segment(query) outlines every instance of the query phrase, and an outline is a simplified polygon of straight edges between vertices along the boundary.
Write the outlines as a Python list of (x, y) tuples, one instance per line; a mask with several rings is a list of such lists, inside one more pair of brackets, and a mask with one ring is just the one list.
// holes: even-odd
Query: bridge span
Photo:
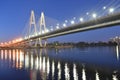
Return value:
[[(116, 25), (120, 25), (120, 13), (116, 13), (118, 14), (113, 14), (105, 16), (100, 18), (85, 22), (77, 24), (74, 24), (68, 27), (62, 28), (49, 32), (39, 35), (32, 37), (29, 38), (31, 39), (36, 39), (37, 38), (46, 39), (59, 36), (70, 34), (80, 32), (92, 30), (101, 28), (112, 27)], [(27, 39), (23, 40), (25, 41), (29, 40)]]

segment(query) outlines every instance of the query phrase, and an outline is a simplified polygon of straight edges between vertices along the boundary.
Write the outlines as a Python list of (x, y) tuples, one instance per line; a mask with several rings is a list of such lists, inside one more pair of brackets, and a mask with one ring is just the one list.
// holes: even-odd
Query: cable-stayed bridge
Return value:
[[(74, 19), (70, 21), (70, 25), (68, 25), (68, 20), (65, 20), (65, 23), (61, 24), (63, 25), (57, 24), (55, 29), (51, 27), (51, 29), (48, 29), (46, 25), (45, 17), (43, 11), (41, 14), (40, 18), (38, 22), (38, 24), (36, 24), (36, 22), (35, 15), (33, 10), (32, 9), (31, 14), (29, 22), (29, 27), (28, 25), (29, 29), (26, 31), (26, 35), (25, 35), (22, 37), (18, 39), (6, 42), (2, 42), (0, 45), (2, 47), (7, 47), (20, 46), (25, 47), (26, 45), (29, 46), (33, 46), (33, 44), (36, 48), (38, 45), (38, 43), (40, 47), (46, 47), (47, 41), (47, 39), (55, 37), (64, 35), (71, 34), (75, 33), (80, 32), (91, 30), (103, 28), (108, 27), (112, 27), (116, 25), (119, 25), (120, 23), (120, 12), (118, 12), (120, 11), (114, 12), (115, 9), (110, 7), (109, 12), (107, 15), (99, 16), (95, 13), (92, 14), (92, 19), (90, 20), (84, 21), (84, 18), (82, 17), (79, 18), (79, 22), (75, 23), (76, 16), (75, 18), (74, 16)], [(103, 7), (103, 9), (106, 9), (106, 7)], [(88, 12), (87, 15), (89, 14)], [(43, 43), (44, 40), (44, 45)]]

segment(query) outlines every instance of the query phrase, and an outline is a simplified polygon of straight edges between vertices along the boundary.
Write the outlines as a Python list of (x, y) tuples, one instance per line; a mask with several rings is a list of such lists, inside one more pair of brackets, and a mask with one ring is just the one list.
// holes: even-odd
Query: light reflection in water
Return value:
[(7, 58), (7, 50), (5, 50), (5, 61)]
[(42, 60), (41, 55), (39, 61), (40, 59), (39, 63), (40, 62), (39, 68), (41, 71), (42, 65)]
[(84, 66), (83, 65), (82, 74), (82, 80), (86, 80), (86, 75)]
[(33, 68), (33, 62), (34, 64), (33, 58), (33, 54), (31, 54), (31, 71)]
[(116, 48), (117, 60), (119, 60), (119, 46), (117, 44)]
[(37, 55), (35, 62), (35, 69), (38, 70), (38, 57)]
[(47, 58), (47, 75), (49, 75), (50, 69), (50, 65), (49, 58)]
[(99, 74), (96, 70), (96, 80), (101, 80), (99, 78)]
[(24, 54), (20, 49), (20, 59), (19, 57), (20, 61), (20, 66), (19, 64), (20, 70), (23, 66), (24, 60)]
[(43, 72), (45, 72), (45, 66), (46, 68), (45, 61), (45, 57), (43, 57), (43, 62), (42, 66), (43, 64), (42, 70), (43, 68)]
[(113, 80), (118, 80), (117, 76), (115, 75), (111, 76), (113, 77)]
[(74, 80), (78, 80), (78, 76), (76, 68), (76, 64), (73, 64), (73, 74)]
[(65, 63), (65, 70), (64, 68), (65, 72), (65, 78), (66, 80), (70, 80), (69, 68), (68, 67), (67, 63)]
[(52, 79), (54, 79), (54, 75), (55, 69), (54, 61), (52, 61)]
[[(87, 80), (87, 77), (88, 73), (86, 73), (88, 69), (88, 67), (86, 70), (86, 65), (82, 65), (82, 66), (75, 63), (74, 64), (73, 62), (71, 67), (69, 64), (71, 64), (71, 63), (65, 62), (60, 61), (56, 59), (55, 60), (50, 58), (49, 56), (45, 56), (48, 54), (46, 53), (44, 57), (42, 54), (42, 50), (40, 50), (40, 54), (37, 54), (37, 51), (35, 54), (30, 51), (26, 53), (24, 51), (16, 49), (12, 49), (14, 50), (2, 50), (0, 51), (1, 53), (0, 52), (1, 57), (0, 55), (1, 60), (6, 59), (4, 60), (9, 60), (9, 62), (12, 62), (13, 60), (13, 64), (10, 64), (14, 66), (13, 67), (17, 69), (21, 69), (25, 67), (25, 69), (26, 69), (30, 70), (31, 80), (37, 80), (37, 77), (41, 77), (44, 80), (46, 80), (50, 75), (53, 80), (54, 80), (57, 74), (57, 80), (61, 80), (65, 78), (65, 80), (70, 80), (72, 72), (73, 74), (73, 79), (76, 80), (81, 80), (79, 79), (81, 76), (82, 80)], [(95, 77), (93, 77), (97, 80), (100, 80), (101, 75), (102, 74), (97, 72), (100, 70), (96, 69), (97, 70), (92, 69), (95, 71), (94, 74)], [(112, 78), (112, 80), (118, 80), (117, 76), (111, 74)], [(117, 46), (116, 48), (116, 52), (119, 53), (118, 48)], [(82, 74), (79, 78), (79, 76), (82, 72)], [(83, 67), (82, 69), (78, 67)], [(40, 72), (39, 74), (38, 76), (38, 72)], [(119, 56), (119, 54), (116, 55)], [(65, 73), (64, 74), (64, 75), (61, 74)], [(25, 60), (25, 64), (24, 62)], [(62, 66), (63, 65), (65, 66)], [(78, 70), (79, 69), (81, 70)]]
[(26, 69), (29, 68), (29, 55), (27, 53), (25, 56), (25, 67)]
[(3, 61), (3, 50), (1, 50), (1, 58)]
[(61, 80), (61, 65), (59, 61), (58, 63), (58, 67), (57, 65), (58, 71), (58, 80)]

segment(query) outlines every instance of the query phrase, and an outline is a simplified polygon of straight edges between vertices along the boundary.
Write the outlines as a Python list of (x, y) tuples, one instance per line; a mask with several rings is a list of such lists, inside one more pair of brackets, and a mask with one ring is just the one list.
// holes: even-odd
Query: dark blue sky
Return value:
[[(97, 12), (100, 14), (99, 12), (101, 12), (100, 9), (102, 10), (102, 6), (107, 6), (109, 3), (111, 8), (111, 2), (115, 0), (1, 0), (3, 1), (1, 1), (0, 2), (0, 41), (6, 41), (11, 40), (17, 37), (20, 37), (23, 31), (28, 20), (29, 19), (31, 10), (34, 10), (36, 16), (38, 17), (42, 11), (46, 14), (45, 15), (49, 17), (57, 20), (61, 22), (62, 22), (67, 19), (68, 20), (72, 19), (75, 15), (75, 17), (79, 17), (87, 14), (85, 13), (88, 12)], [(116, 36), (117, 34), (119, 37), (120, 33), (120, 27), (118, 26), (114, 27), (108, 28), (96, 30), (84, 32), (70, 35), (63, 36), (55, 38), (49, 39), (51, 41), (58, 41), (56, 40), (63, 41), (101, 41), (99, 40), (105, 41), (112, 37)], [(117, 5), (117, 2), (116, 4), (112, 6), (113, 7)], [(116, 1), (120, 1), (118, 0), (116, 0)]]

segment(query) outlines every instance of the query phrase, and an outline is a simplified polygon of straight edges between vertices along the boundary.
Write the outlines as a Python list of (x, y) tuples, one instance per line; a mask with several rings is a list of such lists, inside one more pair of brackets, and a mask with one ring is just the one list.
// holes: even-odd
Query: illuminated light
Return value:
[(65, 72), (65, 78), (66, 80), (70, 80), (69, 69), (67, 65), (67, 63), (65, 63), (65, 70), (64, 68)]
[(75, 20), (74, 22), (72, 19), (71, 24), (75, 24)]
[(66, 24), (64, 22), (63, 27), (66, 27)]
[(76, 68), (76, 65), (74, 63), (73, 68), (73, 72), (74, 80), (78, 80), (78, 76)]
[(113, 77), (113, 80), (118, 80), (117, 76), (115, 75), (111, 76)]
[(96, 80), (100, 80), (99, 77), (99, 75), (97, 71), (96, 73)]
[(34, 35), (33, 33), (32, 37), (36, 36)]
[(49, 29), (46, 29), (46, 32), (49, 32)]
[(20, 38), (16, 40), (19, 42), (23, 40), (24, 39)]
[(0, 44), (3, 45), (3, 43)]
[(3, 50), (1, 50), (1, 57), (2, 61), (3, 59), (4, 54), (3, 56)]
[(44, 34), (45, 33), (42, 29), (42, 34)]
[(52, 77), (54, 77), (55, 68), (54, 61), (52, 61)]
[[(13, 54), (12, 59), (13, 57), (13, 61), (15, 64), (15, 50), (13, 50)], [(15, 65), (14, 63), (13, 68)]]
[(118, 39), (118, 36), (114, 37), (117, 39)]
[(117, 60), (119, 60), (119, 48), (117, 44), (116, 48)]
[(93, 18), (96, 18), (97, 16), (96, 12), (95, 14), (94, 12), (92, 15)]
[(114, 8), (110, 8), (109, 11), (109, 13), (113, 13), (114, 12)]
[(58, 80), (61, 80), (61, 66), (59, 61), (58, 63), (58, 67), (57, 65), (58, 71)]
[(7, 58), (7, 50), (5, 50), (5, 61)]
[(33, 63), (34, 59), (33, 61), (33, 55), (31, 55), (31, 69), (33, 69)]
[(50, 70), (50, 66), (49, 57), (47, 60), (47, 74), (49, 75)]
[(18, 42), (20, 40), (17, 39), (14, 41)]
[(25, 56), (25, 68), (29, 68), (29, 55), (27, 53)]
[(38, 33), (41, 34), (41, 32)]
[(27, 39), (28, 37), (26, 35), (24, 39)]
[(57, 29), (59, 29), (59, 26), (56, 26)]
[(83, 22), (83, 18), (80, 18), (80, 22)]
[(23, 62), (24, 60), (24, 54), (20, 49), (20, 62)]
[(11, 50), (9, 50), (9, 59), (11, 62)]
[(46, 65), (45, 61), (45, 57), (43, 57), (43, 72), (45, 72), (45, 68), (46, 66), (45, 63)]
[(86, 80), (86, 75), (84, 67), (82, 70), (82, 80)]
[(38, 55), (35, 61), (35, 66), (36, 70), (38, 70)]
[(106, 6), (104, 6), (103, 8), (105, 11), (106, 7)]

